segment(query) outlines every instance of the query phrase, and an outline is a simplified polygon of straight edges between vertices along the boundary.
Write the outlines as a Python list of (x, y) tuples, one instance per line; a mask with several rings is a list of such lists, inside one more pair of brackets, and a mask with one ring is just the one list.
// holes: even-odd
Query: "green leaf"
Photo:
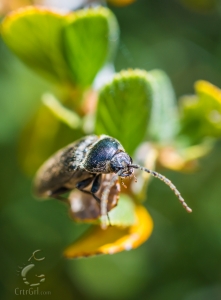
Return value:
[(94, 79), (97, 73), (107, 60), (112, 58), (116, 48), (119, 32), (117, 22), (113, 14), (106, 8), (94, 8), (81, 10), (67, 14), (58, 13), (48, 9), (36, 7), (29, 7), (18, 10), (6, 17), (2, 24), (2, 35), (5, 42), (10, 49), (28, 66), (43, 76), (55, 82), (62, 84), (66, 84), (79, 85), (84, 87), (90, 85)]
[[(136, 219), (135, 218), (135, 205), (131, 198), (125, 194), (120, 194), (120, 198), (118, 202), (118, 205), (109, 212), (109, 217), (111, 221), (111, 225), (122, 226), (129, 226), (135, 223)], [(109, 221), (107, 219), (107, 225), (109, 225)]]
[(203, 119), (203, 124), (202, 131), (204, 135), (206, 135), (214, 137), (220, 137), (221, 135), (221, 89), (212, 84), (206, 81), (200, 80), (195, 83), (195, 89), (196, 93), (198, 96), (200, 105), (201, 119)]
[(126, 71), (123, 71), (115, 75), (112, 81), (102, 89), (99, 95), (95, 127), (95, 132), (98, 134), (106, 134), (118, 139), (125, 148), (128, 153), (132, 154), (137, 147), (143, 140), (146, 134), (148, 123), (150, 116), (152, 101), (151, 87), (147, 76), (147, 72), (140, 70), (130, 70)]
[(186, 143), (189, 145), (196, 144), (202, 142), (204, 138), (208, 137), (213, 138), (219, 138), (221, 135), (221, 90), (215, 86), (208, 82), (202, 80), (195, 83), (196, 96), (185, 96), (180, 99), (181, 124), (180, 137), (184, 137), (187, 141)]
[(73, 129), (78, 129), (82, 124), (82, 122), (79, 116), (73, 111), (72, 111), (64, 106), (51, 94), (48, 93), (43, 95), (42, 100), (43, 104), (47, 107), (56, 118)]
[(181, 118), (180, 119), (180, 125), (181, 123), (180, 131), (178, 137), (178, 139), (179, 143), (181, 139), (181, 145), (188, 146), (199, 143), (202, 141), (203, 135), (202, 131), (202, 127), (204, 120), (203, 112), (200, 108), (199, 100), (197, 96), (193, 95), (189, 95), (187, 96), (183, 96), (179, 99), (180, 111)]
[(152, 140), (159, 142), (166, 143), (173, 141), (174, 137), (178, 131), (179, 127), (177, 115), (177, 110), (175, 93), (170, 80), (166, 73), (160, 70), (155, 70), (148, 72), (148, 79), (151, 85), (152, 90), (153, 104), (150, 123), (149, 128), (149, 134)]
[(27, 174), (32, 176), (44, 161), (50, 157), (54, 152), (72, 142), (76, 140), (82, 136), (82, 132), (80, 129), (74, 130), (59, 120), (55, 114), (54, 114), (42, 103), (39, 108), (35, 115), (32, 117), (30, 121), (23, 130), (19, 142), (19, 147), (18, 152), (20, 165)]
[(69, 16), (68, 25), (64, 27), (63, 39), (65, 54), (68, 64), (71, 69), (74, 81), (80, 85), (86, 86), (92, 83), (97, 73), (108, 59), (111, 59), (115, 52), (118, 41), (119, 30), (116, 19), (109, 9), (100, 7), (96, 9), (81, 10)]
[(10, 49), (26, 64), (34, 70), (50, 80), (61, 82), (68, 81), (69, 79), (68, 68), (62, 54), (61, 33), (62, 28), (65, 22), (64, 16), (49, 10), (42, 8), (29, 7), (21, 9), (10, 14), (6, 17), (2, 24), (2, 35), (5, 42)]

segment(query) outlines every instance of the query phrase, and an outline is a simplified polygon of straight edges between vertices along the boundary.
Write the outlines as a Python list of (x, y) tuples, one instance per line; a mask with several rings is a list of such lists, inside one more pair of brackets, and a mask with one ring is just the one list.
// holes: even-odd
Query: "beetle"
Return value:
[[(100, 203), (101, 213), (102, 228), (106, 227), (105, 222), (107, 214), (107, 200), (111, 189), (119, 177), (124, 178), (133, 175), (135, 169), (139, 169), (161, 180), (172, 189), (187, 212), (192, 212), (177, 189), (169, 179), (159, 173), (133, 163), (132, 158), (127, 154), (119, 141), (107, 135), (89, 135), (78, 140), (61, 149), (48, 159), (40, 168), (37, 172), (35, 177), (33, 186), (35, 195), (39, 197), (48, 198), (53, 198), (62, 199), (61, 195), (76, 188), (84, 193), (90, 194), (96, 201)], [(101, 185), (102, 178), (102, 174), (109, 174), (114, 173), (109, 183), (102, 193), (101, 199), (95, 195), (98, 191)], [(90, 190), (85, 189), (90, 186)]]

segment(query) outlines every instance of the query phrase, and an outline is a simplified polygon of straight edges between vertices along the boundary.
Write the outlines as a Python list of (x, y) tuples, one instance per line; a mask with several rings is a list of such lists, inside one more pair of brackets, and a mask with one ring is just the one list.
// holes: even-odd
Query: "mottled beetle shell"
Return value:
[(53, 197), (53, 194), (60, 189), (64, 189), (71, 190), (75, 188), (76, 184), (99, 173), (111, 173), (109, 163), (111, 159), (117, 151), (124, 151), (123, 147), (117, 140), (105, 135), (98, 136), (94, 135), (90, 135), (76, 141), (57, 152), (46, 161), (39, 169), (34, 180), (34, 184), (33, 189), (36, 196), (45, 198), (49, 197)]

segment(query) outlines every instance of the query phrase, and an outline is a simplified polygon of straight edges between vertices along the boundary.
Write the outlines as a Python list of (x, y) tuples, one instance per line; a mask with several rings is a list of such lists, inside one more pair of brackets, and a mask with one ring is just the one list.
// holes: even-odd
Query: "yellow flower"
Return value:
[[(107, 230), (103, 230), (100, 225), (100, 218), (101, 214), (100, 210), (100, 206), (96, 200), (91, 195), (80, 192), (74, 189), (69, 196), (70, 210), (70, 215), (75, 221), (82, 222), (87, 222), (94, 223), (86, 233), (64, 251), (64, 255), (69, 258), (85, 257), (100, 254), (113, 254), (121, 251), (133, 249), (137, 247), (147, 240), (151, 233), (153, 228), (153, 221), (144, 206), (136, 204), (131, 197), (125, 194), (120, 194), (120, 186), (118, 180), (115, 185), (111, 188), (108, 199), (107, 209), (111, 226), (107, 226)], [(103, 174), (101, 186), (96, 195), (99, 199), (100, 198), (104, 190), (109, 183), (113, 175), (114, 174)], [(108, 221), (106, 225), (110, 225)], [(118, 201), (120, 196), (120, 201)]]
[(68, 258), (73, 258), (86, 257), (94, 255), (103, 254), (112, 254), (126, 250), (130, 250), (136, 248), (146, 241), (152, 233), (153, 227), (153, 222), (151, 217), (145, 208), (141, 205), (135, 205), (135, 223), (127, 227), (109, 226), (106, 230), (102, 230), (99, 225), (94, 225), (81, 237), (64, 251), (64, 256)]

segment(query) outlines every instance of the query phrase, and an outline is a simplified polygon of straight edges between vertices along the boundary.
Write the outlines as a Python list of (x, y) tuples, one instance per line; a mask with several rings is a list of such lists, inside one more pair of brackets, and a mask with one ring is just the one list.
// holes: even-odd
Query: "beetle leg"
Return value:
[(50, 197), (51, 197), (66, 203), (69, 203), (67, 198), (61, 196), (61, 194), (63, 194), (70, 191), (70, 189), (63, 187), (60, 188), (51, 193)]
[(69, 204), (69, 202), (67, 198), (57, 195), (52, 197), (63, 202)]
[[(97, 177), (95, 174), (95, 176), (84, 180), (78, 183), (76, 186), (77, 189), (84, 193), (92, 195), (95, 200), (100, 204), (100, 199), (93, 194), (96, 193), (100, 186), (100, 183), (98, 187), (98, 184), (99, 182), (97, 178), (98, 176), (99, 178), (99, 174)], [(91, 184), (92, 180), (93, 181), (91, 190), (89, 191), (83, 189), (85, 188), (90, 184)]]
[(77, 183), (76, 186), (76, 188), (80, 190), (81, 191), (89, 185), (95, 180), (93, 179), (97, 177), (94, 176), (92, 177), (90, 177), (82, 181)]
[[(88, 194), (92, 195), (95, 200), (100, 204), (101, 200), (94, 194), (99, 190), (101, 182), (102, 174), (98, 174), (100, 175), (96, 175), (95, 177), (89, 178), (81, 182), (76, 185), (76, 188), (85, 193)], [(90, 191), (84, 190), (93, 180), (92, 186)]]
[[(90, 194), (94, 194), (99, 190), (101, 183), (102, 174), (98, 174), (93, 177), (88, 178), (80, 182), (76, 185), (76, 188), (83, 192)], [(85, 191), (84, 188), (91, 184), (92, 182), (92, 186), (90, 191)], [(93, 196), (97, 198), (96, 200), (100, 203), (100, 199), (99, 202), (98, 199), (96, 196)]]
[[(101, 203), (101, 199), (100, 199), (94, 194), (92, 192), (79, 189), (79, 191), (83, 192), (83, 193), (91, 195), (99, 204)], [(111, 224), (110, 218), (108, 213), (107, 211), (107, 216), (109, 224), (109, 226), (113, 226)]]
[[(64, 197), (60, 196), (63, 194), (70, 191), (70, 189), (65, 187), (62, 187), (56, 190), (51, 193), (50, 197), (60, 200), (64, 202), (68, 202), (68, 199)], [(89, 178), (88, 178), (80, 182), (76, 185), (76, 189), (77, 188), (82, 191), (83, 191), (83, 189), (87, 187), (96, 177), (91, 177)]]
[(65, 187), (62, 187), (56, 190), (51, 193), (50, 197), (56, 198), (56, 197), (69, 191), (71, 190)]
[(91, 189), (91, 193), (96, 194), (94, 193), (98, 192), (99, 189), (101, 184), (102, 174), (98, 174), (94, 179)]

